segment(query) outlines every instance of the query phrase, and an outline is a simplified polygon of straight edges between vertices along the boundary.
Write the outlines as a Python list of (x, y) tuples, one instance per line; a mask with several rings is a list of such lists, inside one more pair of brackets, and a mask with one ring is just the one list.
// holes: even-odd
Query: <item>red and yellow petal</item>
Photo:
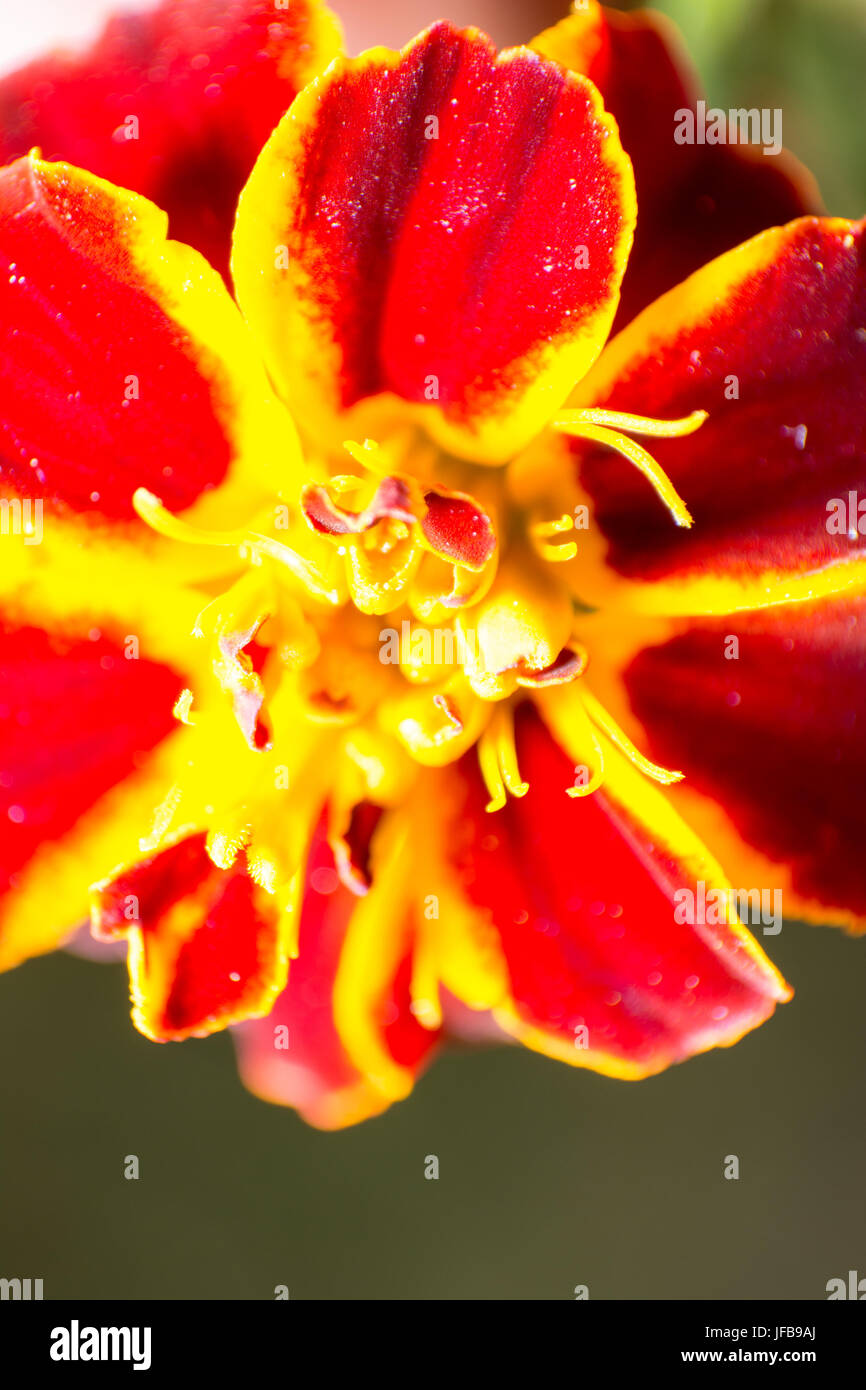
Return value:
[(0, 969), (52, 948), (88, 916), (88, 886), (120, 863), (133, 862), (140, 854), (139, 840), (151, 832), (155, 810), (186, 769), (192, 730), (181, 728), (172, 713), (185, 686), (200, 688), (208, 676), (208, 653), (195, 645), (192, 633), (203, 595), (176, 583), (169, 569), (114, 535), (75, 545), (64, 522), (47, 512), (31, 537), (3, 527), (0, 584), (3, 676), (0, 685), (0, 815), (4, 824), (0, 908)]
[(374, 860), (374, 884), (363, 898), (345, 886), (326, 840), (321, 838), (314, 844), (309, 863), (300, 921), (297, 959), (291, 963), (287, 985), (267, 1019), (245, 1024), (234, 1031), (241, 1077), (248, 1088), (265, 1100), (294, 1107), (310, 1123), (322, 1129), (337, 1129), (379, 1113), (410, 1091), (415, 1075), (437, 1040), (437, 1029), (422, 1026), (411, 1010), (412, 931), (402, 870), (390, 855)]
[(193, 1036), (205, 1036), (239, 1020), (267, 1014), (285, 982), (292, 931), (290, 915), (251, 875), (243, 850), (229, 869), (217, 867), (207, 853), (205, 832), (182, 836), (150, 857), (95, 886), (92, 893), (92, 930), (101, 939), (127, 938), (133, 1017), (137, 1029), (155, 1041), (181, 1040)]
[[(635, 214), (632, 174), (612, 122), (591, 84), (522, 48), (497, 56), (483, 35), (440, 23), (398, 53), (376, 48), (355, 60), (340, 60), (298, 98), (268, 143), (240, 200), (232, 264), (240, 302), (263, 347), (272, 376), (286, 401), (319, 436), (328, 426), (336, 444), (349, 428), (377, 435), (369, 421), (415, 414), (440, 441), (459, 455), (484, 462), (502, 462), (538, 431), (591, 364), (608, 334), (631, 241)], [(539, 208), (545, 209), (543, 235), (539, 235)]]
[(296, 0), (280, 8), (270, 0), (166, 0), (152, 9), (112, 17), (96, 42), (82, 53), (57, 52), (0, 79), (0, 163), (12, 161), (39, 145), (50, 159), (64, 159), (153, 200), (169, 213), (172, 236), (196, 247), (222, 272), (227, 272), (231, 231), (238, 195), (266, 139), (299, 90), (329, 63), (341, 47), (338, 22), (318, 0)]
[[(689, 437), (652, 440), (653, 455), (694, 517), (691, 529), (678, 528), (647, 482), (628, 462), (600, 446), (576, 439), (569, 447), (594, 516), (577, 559), (569, 567), (588, 601), (624, 602), (652, 612), (729, 612), (863, 586), (866, 543), (856, 524), (840, 527), (839, 513), (866, 485), (866, 427), (862, 407), (866, 370), (866, 284), (863, 223), (807, 218), (764, 233), (712, 263), (658, 301), (614, 339), (569, 405), (596, 407), (662, 419), (678, 419), (699, 408), (710, 417)], [(601, 578), (593, 560), (606, 564), (607, 580)]]
[(665, 640), (644, 642), (622, 665), (621, 677), (645, 750), (654, 758), (671, 761), (685, 773), (685, 782), (671, 794), (748, 887), (780, 886), (786, 915), (839, 923), (860, 931), (866, 929), (866, 875), (862, 849), (866, 828), (863, 789), (866, 772), (866, 731), (863, 726), (863, 691), (866, 678), (866, 600), (840, 597), (703, 621), (677, 620)]
[(767, 1018), (790, 991), (737, 918), (718, 925), (683, 922), (676, 917), (680, 893), (727, 888), (723, 872), (656, 789), (611, 748), (606, 753), (606, 780), (602, 789), (579, 800), (567, 796), (582, 750), (571, 726), (575, 694), (560, 689), (540, 697), (548, 726), (525, 705), (518, 717), (517, 757), (530, 791), (493, 814), (484, 814), (487, 792), (472, 762), (465, 763), (463, 805), (454, 825), (451, 858), (469, 903), (498, 937), (507, 973), (507, 994), (493, 1014), (505, 1030), (545, 1054), (624, 1079), (637, 1079), (714, 1046), (731, 1044)]
[[(0, 818), (3, 826), (0, 859), (0, 969), (56, 946), (87, 917), (89, 884), (115, 864), (138, 855), (138, 840), (149, 830), (153, 812), (172, 783), (183, 760), (183, 736), (172, 716), (174, 703), (188, 678), (180, 642), (132, 611), (127, 624), (101, 607), (83, 604), (49, 615), (4, 601), (0, 626)], [(183, 595), (173, 594), (173, 616), (182, 621)]]
[(38, 499), (67, 518), (83, 513), (93, 522), (130, 523), (139, 536), (148, 534), (135, 517), (131, 496), (139, 486), (154, 492), (172, 512), (198, 506), (194, 515), (204, 522), (236, 517), (241, 493), (251, 506), (264, 494), (268, 465), (291, 469), (297, 449), (291, 423), (271, 395), (239, 315), (217, 273), (191, 248), (166, 240), (166, 216), (152, 204), (80, 170), (30, 156), (0, 171), (0, 311), (10, 326), (0, 364), (0, 480), (16, 494)]
[(761, 149), (739, 144), (679, 144), (675, 139), (678, 112), (694, 108), (700, 89), (676, 28), (662, 15), (650, 12), (625, 15), (589, 0), (568, 17), (533, 40), (535, 50), (590, 78), (618, 123), (622, 144), (633, 163), (640, 214), (616, 323), (623, 326), (643, 308), (707, 262), (764, 229), (821, 209), (815, 181), (784, 151), (767, 158)]

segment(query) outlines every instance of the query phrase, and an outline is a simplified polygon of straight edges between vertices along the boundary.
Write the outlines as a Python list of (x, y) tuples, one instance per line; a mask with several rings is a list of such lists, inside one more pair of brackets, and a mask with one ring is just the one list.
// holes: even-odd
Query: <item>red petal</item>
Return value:
[[(679, 530), (638, 472), (607, 450), (578, 443), (581, 480), (595, 503), (596, 519), (608, 543), (607, 563), (633, 580), (677, 580), (673, 595), (686, 577), (707, 590), (711, 610), (749, 605), (788, 595), (787, 580), (860, 558), (866, 546), (862, 535), (835, 534), (828, 526), (828, 504), (866, 486), (866, 423), (862, 407), (866, 368), (866, 276), (864, 272), (864, 224), (808, 218), (765, 233), (705, 268), (643, 313), (613, 341), (572, 402), (667, 419), (681, 418), (697, 407), (709, 411), (709, 419), (689, 438), (651, 440), (652, 452), (695, 518), (692, 530)], [(662, 595), (650, 600), (662, 611), (667, 599)]]
[[(311, 855), (301, 917), (298, 958), (291, 963), (288, 983), (268, 1018), (235, 1029), (240, 1073), (247, 1087), (265, 1099), (297, 1108), (307, 1121), (323, 1129), (341, 1127), (382, 1111), (393, 1098), (361, 1070), (345, 1045), (334, 1018), (335, 981), (360, 899), (342, 884), (326, 841), (320, 839)], [(415, 1071), (437, 1039), (436, 1033), (421, 1027), (410, 1011), (409, 984), (411, 952), (401, 952), (388, 989), (375, 1001), (375, 1022), (384, 1049), (399, 1068)]]
[(440, 23), (397, 54), (382, 49), (337, 64), (293, 106), (265, 148), (240, 203), (232, 266), (241, 303), (265, 347), (274, 380), (295, 411), (321, 433), (322, 419), (384, 392), (403, 399), (456, 451), (491, 462), (508, 457), (541, 426), (593, 360), (609, 330), (633, 226), (632, 180), (628, 162), (591, 85), (522, 49), (498, 57), (482, 35)]
[(338, 52), (339, 31), (328, 11), (314, 0), (292, 0), (290, 7), (276, 8), (272, 0), (167, 0), (152, 10), (114, 16), (90, 51), (73, 55), (58, 53), (32, 63), (0, 81), (0, 163), (10, 162), (38, 145), (49, 159), (64, 159), (147, 196), (169, 212), (172, 236), (198, 247), (221, 272), (227, 269), (231, 229), (238, 195), (264, 142), (296, 94)]
[(702, 794), (725, 808), (723, 822), (715, 832), (729, 866), (747, 861), (737, 837), (777, 867), (752, 866), (749, 884), (783, 881), (786, 913), (866, 922), (866, 867), (862, 851), (866, 832), (866, 729), (863, 718), (863, 694), (866, 675), (866, 600), (835, 599), (780, 607), (691, 624), (668, 642), (641, 651), (624, 675), (634, 709), (645, 729), (650, 756), (670, 760), (687, 774), (683, 794)]
[(786, 992), (775, 972), (741, 927), (680, 925), (675, 919), (675, 892), (683, 887), (697, 893), (701, 878), (714, 887), (713, 862), (666, 840), (659, 826), (642, 822), (637, 805), (625, 806), (607, 787), (582, 800), (571, 800), (564, 790), (573, 783), (574, 769), (538, 717), (523, 705), (518, 723), (518, 761), (530, 793), (491, 816), (483, 812), (488, 796), (472, 760), (467, 760), (464, 813), (456, 828), (455, 858), (469, 899), (486, 913), (498, 931), (511, 983), (512, 1011), (496, 1017), (532, 1045), (567, 1060), (627, 1078), (648, 1074), (711, 1046), (731, 1043), (767, 1017)]
[(649, 303), (715, 257), (764, 229), (820, 209), (817, 191), (804, 170), (787, 154), (766, 157), (760, 149), (737, 145), (676, 144), (676, 112), (694, 108), (701, 91), (677, 30), (664, 16), (652, 13), (622, 14), (593, 3), (580, 4), (576, 13), (537, 37), (534, 48), (590, 78), (601, 92), (606, 108), (616, 117), (623, 146), (633, 163), (640, 212), (633, 250), (625, 276), (617, 325), (624, 325)]
[(229, 871), (216, 867), (205, 852), (206, 833), (197, 833), (181, 840), (93, 890), (93, 934), (108, 939), (127, 933), (130, 939), (129, 959), (134, 1023), (146, 1036), (161, 1041), (203, 1036), (239, 1020), (267, 1012), (285, 980), (287, 965), (286, 916), (248, 874), (243, 851)]
[(87, 885), (108, 864), (89, 855), (99, 844), (108, 855), (131, 852), (152, 808), (136, 800), (137, 822), (117, 798), (122, 783), (138, 784), (148, 755), (176, 728), (171, 709), (183, 682), (171, 669), (144, 656), (128, 661), (122, 640), (94, 631), (55, 637), (30, 625), (13, 630), (0, 625), (0, 820), (3, 826), (0, 860), (0, 961), (5, 966), (54, 945), (87, 914)]
[(131, 496), (139, 485), (153, 491), (172, 510), (181, 510), (226, 477), (234, 458), (254, 452), (247, 438), (267, 399), (239, 317), (220, 280), (193, 250), (165, 241), (165, 216), (151, 205), (74, 169), (26, 158), (0, 172), (0, 314), (11, 325), (0, 360), (0, 472), (21, 492), (123, 520), (134, 517)]

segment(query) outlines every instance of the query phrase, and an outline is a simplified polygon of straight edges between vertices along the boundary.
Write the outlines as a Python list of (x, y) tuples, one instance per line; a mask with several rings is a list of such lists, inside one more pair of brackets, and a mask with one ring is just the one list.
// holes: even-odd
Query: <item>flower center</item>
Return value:
[[(231, 586), (203, 608), (194, 631), (209, 653), (206, 667), (252, 753), (280, 753), (281, 739), (305, 740), (301, 724), (340, 733), (369, 799), (405, 782), (407, 765), (444, 766), (475, 745), (493, 812), (528, 789), (518, 769), (513, 720), (517, 702), (548, 687), (577, 682), (576, 716), (587, 752), (585, 776), (567, 791), (583, 797), (601, 786), (605, 773), (604, 744), (612, 744), (644, 774), (666, 784), (680, 777), (644, 759), (592, 693), (585, 679), (590, 657), (580, 638), (580, 612), (556, 566), (577, 560), (571, 515), (541, 519), (516, 499), (506, 471), (476, 468), (439, 455), (409, 434), (392, 441), (346, 442), (350, 471), (323, 466), (295, 500), (237, 530), (208, 533), (169, 513), (154, 495), (140, 488), (133, 499), (139, 516), (159, 534), (180, 542), (234, 550), (240, 572)], [(706, 419), (704, 411), (670, 422), (598, 409), (565, 410), (553, 422), (553, 430), (610, 447), (629, 459), (650, 482), (680, 527), (692, 524), (685, 504), (653, 457), (626, 433), (669, 438), (690, 434)], [(186, 724), (209, 716), (211, 694), (185, 690), (174, 712)]]

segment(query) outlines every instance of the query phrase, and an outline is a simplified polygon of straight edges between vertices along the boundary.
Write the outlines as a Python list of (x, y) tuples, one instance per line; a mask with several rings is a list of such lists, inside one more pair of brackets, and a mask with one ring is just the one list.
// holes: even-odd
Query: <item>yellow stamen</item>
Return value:
[(248, 558), (254, 563), (260, 563), (261, 555), (266, 555), (287, 568), (313, 596), (334, 605), (339, 604), (339, 593), (327, 588), (324, 580), (315, 568), (295, 551), (271, 538), (254, 531), (205, 531), (175, 516), (166, 509), (160, 499), (146, 489), (138, 487), (133, 496), (133, 505), (140, 518), (157, 533), (169, 539), (191, 544), (221, 547), (237, 548), (241, 553), (248, 552)]
[(376, 525), (357, 539), (366, 551), (388, 555), (411, 536), (410, 530), (405, 522), (389, 517), (383, 517)]
[(566, 794), (573, 799), (578, 799), (591, 795), (603, 785), (605, 777), (605, 765), (603, 749), (597, 737), (587, 722), (588, 736), (592, 744), (596, 762), (596, 766), (589, 779), (585, 784), (575, 783), (566, 788)]
[[(573, 717), (577, 717), (580, 727), (579, 743), (582, 747), (584, 739), (592, 745), (595, 767), (586, 783), (575, 782), (565, 789), (568, 796), (574, 799), (578, 799), (591, 795), (603, 785), (605, 778), (605, 762), (603, 748), (593, 728), (584, 701), (576, 700), (572, 709)], [(575, 768), (575, 775), (584, 768), (589, 771), (588, 765), (584, 764)]]
[(626, 432), (650, 437), (669, 438), (684, 437), (695, 432), (708, 416), (708, 412), (696, 409), (687, 416), (674, 420), (663, 420), (599, 408), (587, 408), (568, 412), (558, 418), (572, 422), (611, 427)]
[(249, 533), (239, 529), (230, 531), (207, 531), (171, 514), (158, 497), (144, 488), (138, 488), (133, 495), (133, 505), (140, 518), (160, 535), (183, 543), (221, 547), (240, 547), (249, 543)]
[(578, 551), (577, 544), (573, 541), (558, 545), (553, 545), (541, 543), (536, 545), (536, 550), (540, 557), (546, 561), (556, 563), (566, 562), (576, 558)]
[(529, 784), (521, 778), (518, 765), (514, 729), (514, 707), (510, 702), (500, 706), (498, 710), (494, 711), (493, 722), (495, 729), (495, 737), (499, 763), (508, 791), (517, 798), (523, 797), (529, 791)]
[(683, 773), (666, 769), (652, 762), (640, 753), (624, 732), (615, 722), (601, 704), (588, 690), (584, 689), (582, 693), (582, 701), (588, 716), (607, 736), (614, 745), (644, 774), (663, 785), (670, 785), (683, 780)]
[(248, 851), (247, 858), (247, 865), (250, 876), (262, 889), (272, 895), (276, 893), (279, 885), (278, 870), (276, 865), (264, 855), (260, 855), (253, 851)]
[(523, 797), (529, 791), (529, 784), (522, 780), (518, 766), (514, 731), (513, 706), (509, 702), (494, 710), (487, 728), (479, 739), (478, 748), (479, 763), (484, 781), (491, 798), (485, 809), (490, 812), (502, 809), (506, 803), (508, 793), (518, 798)]
[(552, 562), (561, 562), (573, 559), (577, 554), (577, 546), (574, 541), (558, 544), (551, 544), (551, 539), (573, 529), (573, 518), (567, 513), (554, 520), (533, 522), (528, 529), (537, 554), (543, 559)]
[(195, 722), (191, 715), (191, 708), (193, 701), (193, 691), (187, 688), (182, 691), (173, 708), (173, 716), (181, 722), (187, 725), (191, 725)]
[(488, 813), (502, 809), (506, 804), (507, 796), (499, 764), (495, 742), (489, 728), (482, 735), (478, 742), (478, 757), (482, 776), (491, 799), (485, 808)]
[(364, 468), (379, 478), (386, 476), (389, 470), (387, 459), (383, 458), (378, 443), (371, 439), (365, 439), (363, 445), (351, 440), (345, 441), (343, 446), (352, 458)]
[(574, 437), (588, 439), (612, 448), (633, 463), (650, 483), (679, 526), (691, 527), (693, 518), (667, 475), (652, 455), (623, 432), (628, 430), (641, 435), (663, 438), (676, 438), (686, 436), (697, 430), (707, 418), (707, 412), (698, 410), (681, 419), (666, 421), (601, 409), (588, 408), (564, 412), (554, 420), (553, 427)]
[(354, 474), (337, 474), (328, 479), (328, 489), (340, 495), (359, 490), (367, 484), (364, 479)]
[(147, 835), (141, 837), (139, 841), (139, 847), (142, 853), (148, 853), (157, 849), (163, 841), (183, 796), (181, 784), (175, 783), (170, 789), (154, 813), (150, 831)]
[(406, 472), (418, 477), (422, 476), (424, 470), (417, 471), (428, 450), (419, 438), (417, 429), (412, 425), (389, 434), (386, 448), (374, 440), (366, 437), (362, 444), (354, 440), (343, 440), (343, 446), (353, 459), (367, 472), (380, 480), (390, 475)]
[(242, 832), (230, 833), (223, 828), (212, 831), (207, 837), (206, 848), (209, 857), (216, 866), (225, 870), (229, 869), (234, 865), (241, 850), (248, 845), (250, 837), (249, 829), (245, 827)]
[(566, 513), (555, 520), (534, 522), (530, 528), (531, 534), (535, 537), (541, 539), (547, 539), (571, 530), (573, 526), (573, 519), (570, 514)]

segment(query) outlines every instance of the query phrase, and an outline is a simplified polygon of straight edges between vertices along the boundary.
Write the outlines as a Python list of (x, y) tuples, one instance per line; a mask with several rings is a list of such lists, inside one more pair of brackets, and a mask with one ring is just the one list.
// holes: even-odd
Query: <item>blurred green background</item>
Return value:
[[(437, 1062), (406, 1103), (356, 1129), (324, 1136), (240, 1089), (227, 1037), (160, 1047), (145, 1042), (129, 1026), (124, 969), (59, 955), (0, 978), (0, 1116), (0, 1275), (44, 1278), (46, 1297), (266, 1299), (283, 1283), (294, 1298), (569, 1299), (576, 1284), (588, 1284), (591, 1298), (824, 1298), (827, 1279), (866, 1268), (864, 1093), (866, 945), (826, 929), (789, 926), (765, 944), (798, 993), (770, 1023), (730, 1051), (715, 1052), (639, 1085), (609, 1081), (514, 1049), (451, 1053)], [(668, 0), (660, 6), (681, 24), (714, 105), (783, 106), (785, 143), (817, 172), (829, 210), (853, 216), (866, 210), (866, 4), (856, 0)], [(122, 1177), (126, 1154), (139, 1155), (140, 1180)], [(740, 1157), (740, 1181), (722, 1177), (729, 1153)], [(427, 1154), (440, 1158), (440, 1180), (423, 1178)]]
[[(782, 107), (784, 143), (811, 169), (818, 179), (828, 212), (858, 218), (866, 214), (866, 0), (664, 0), (652, 7), (669, 15), (681, 27), (712, 104), (723, 107)], [(641, 8), (634, 4), (616, 6), (623, 9)]]

